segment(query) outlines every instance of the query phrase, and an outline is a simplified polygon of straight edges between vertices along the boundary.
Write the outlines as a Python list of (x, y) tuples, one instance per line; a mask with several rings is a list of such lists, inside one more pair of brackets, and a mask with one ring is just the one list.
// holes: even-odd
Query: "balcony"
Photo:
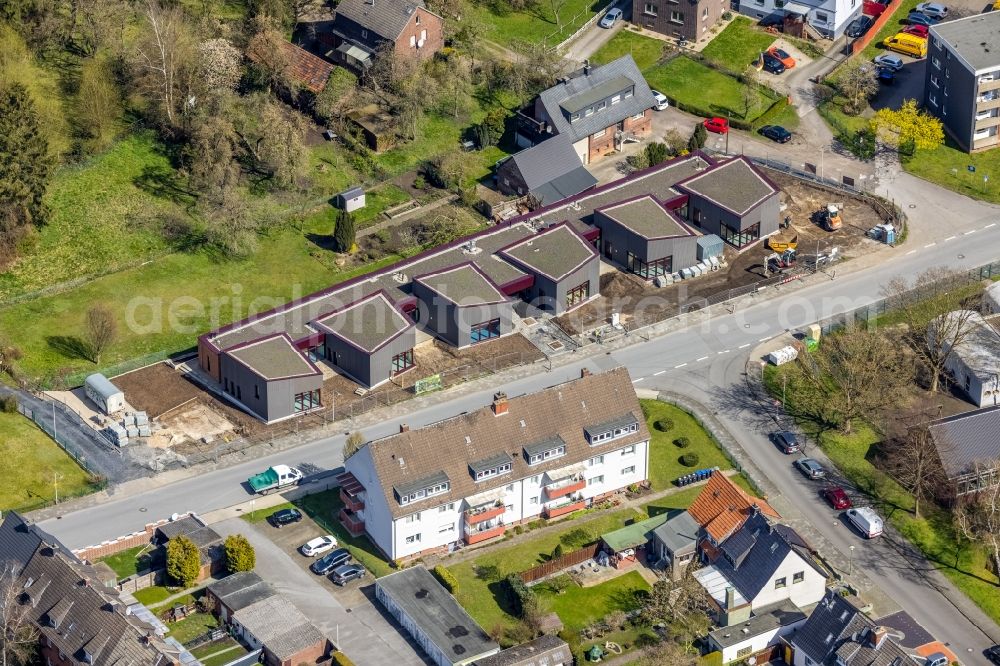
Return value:
[(978, 112), (990, 110), (996, 108), (1000, 108), (1000, 95), (999, 95), (992, 99), (977, 99), (975, 110)]
[(494, 525), (483, 525), (482, 523), (477, 527), (471, 526), (467, 524), (464, 539), (466, 544), (471, 545), (483, 542), (504, 535), (506, 527), (503, 523), (498, 523)]
[(342, 508), (338, 516), (341, 523), (348, 532), (353, 536), (359, 536), (365, 532), (365, 526), (363, 517), (353, 512), (346, 508)]
[(974, 130), (978, 132), (984, 129), (995, 126), (1000, 125), (1000, 116), (993, 116), (975, 120)]
[(1000, 143), (1000, 136), (996, 134), (978, 139), (973, 141), (972, 150), (975, 151), (996, 146)]
[(542, 512), (544, 518), (549, 519), (559, 517), (576, 511), (585, 508), (586, 504), (586, 500), (581, 498), (553, 507), (545, 507)]
[(1000, 89), (1000, 78), (998, 78), (988, 81), (984, 81), (980, 80), (978, 83), (978, 92), (981, 93), (986, 92), (992, 90)]
[(486, 504), (466, 510), (465, 515), (466, 523), (470, 525), (475, 525), (501, 516), (506, 510), (504, 505), (500, 503)]
[(350, 495), (342, 486), (340, 489), (340, 498), (346, 508), (355, 513), (361, 511), (365, 508), (365, 503), (360, 495)]
[(545, 486), (545, 491), (548, 499), (552, 500), (567, 496), (580, 491), (586, 487), (586, 479), (581, 476), (577, 477), (572, 477), (568, 479), (562, 479)]

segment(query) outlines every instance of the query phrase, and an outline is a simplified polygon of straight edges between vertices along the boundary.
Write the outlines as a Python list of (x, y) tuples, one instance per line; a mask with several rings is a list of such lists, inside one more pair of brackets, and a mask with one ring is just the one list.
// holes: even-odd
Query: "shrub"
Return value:
[(427, 188), (427, 183), (425, 179), (422, 175), (417, 175), (413, 182), (413, 188), (423, 190)]
[(592, 541), (593, 537), (590, 532), (582, 528), (577, 528), (560, 536), (560, 542), (567, 547), (575, 549), (583, 546)]
[(475, 568), (476, 577), (488, 583), (492, 583), (500, 581), (504, 577), (498, 565), (480, 565)]
[(436, 565), (432, 571), (434, 575), (449, 592), (453, 595), (458, 595), (459, 584), (455, 576), (442, 565)]
[(722, 15), (722, 19), (727, 21), (733, 18), (732, 12), (727, 10)]
[(341, 652), (335, 652), (331, 655), (333, 663), (337, 666), (354, 666), (354, 664), (346, 655)]
[(680, 459), (681, 464), (687, 467), (693, 467), (697, 465), (699, 461), (699, 457), (697, 453), (688, 453), (681, 456)]
[(0, 412), (7, 413), (16, 413), (18, 404), (16, 397), (12, 395), (6, 395), (1, 397), (0, 398)]
[(252, 571), (255, 567), (255, 551), (253, 547), (244, 535), (240, 534), (233, 534), (226, 538), (224, 544), (225, 557), (227, 569), (230, 574), (240, 572)]
[(538, 607), (538, 601), (536, 596), (532, 589), (527, 586), (518, 574), (510, 574), (504, 579), (510, 606), (517, 617), (525, 618), (537, 612)]
[(667, 432), (673, 429), (675, 424), (672, 420), (667, 418), (657, 420), (654, 424), (654, 427), (658, 430), (662, 432)]
[(556, 545), (551, 555), (552, 559), (557, 559), (563, 556), (563, 547), (561, 543)]
[(680, 448), (687, 448), (690, 444), (690, 440), (686, 437), (681, 437), (674, 440), (675, 445)]

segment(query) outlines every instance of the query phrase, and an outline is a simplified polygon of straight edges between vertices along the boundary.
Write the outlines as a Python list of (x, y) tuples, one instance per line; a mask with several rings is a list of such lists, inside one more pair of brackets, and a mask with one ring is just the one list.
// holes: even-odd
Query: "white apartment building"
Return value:
[(759, 20), (774, 15), (799, 17), (828, 39), (838, 39), (844, 32), (848, 24), (863, 12), (863, 0), (739, 0), (739, 12)]
[(503, 536), (508, 527), (542, 517), (555, 518), (589, 506), (594, 501), (647, 479), (649, 434), (627, 370), (620, 368), (594, 376), (584, 369), (580, 378), (533, 393), (509, 399), (499, 392), (491, 405), (411, 431), (404, 425), (400, 433), (367, 443), (345, 462), (345, 472), (339, 477), (344, 508), (339, 519), (352, 534), (365, 533), (391, 560), (401, 560), (431, 551), (445, 551)]

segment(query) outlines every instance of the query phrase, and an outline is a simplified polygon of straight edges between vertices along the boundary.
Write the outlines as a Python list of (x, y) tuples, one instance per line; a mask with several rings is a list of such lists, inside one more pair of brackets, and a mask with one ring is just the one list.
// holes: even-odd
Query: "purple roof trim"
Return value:
[[(772, 195), (780, 192), (780, 188), (769, 178), (757, 169), (755, 165), (745, 156), (738, 156), (724, 162), (693, 176), (677, 182), (673, 187), (685, 189), (685, 191), (710, 201), (721, 208), (739, 217), (743, 217), (758, 207)], [(744, 211), (736, 211), (708, 197), (692, 191), (684, 185), (689, 182), (713, 173), (716, 168), (724, 168), (737, 161), (742, 162), (769, 187), (774, 191), (772, 193)]]
[(535, 276), (529, 273), (501, 285), (501, 291), (509, 296), (528, 288), (534, 285)]
[[(337, 309), (316, 318), (313, 323), (324, 332), (333, 336), (362, 352), (370, 356), (394, 340), (415, 327), (413, 320), (395, 304), (385, 291), (380, 289), (370, 295), (360, 298)], [(320, 322), (319, 319), (326, 319), (378, 297), (382, 298), (397, 314), (403, 318), (407, 325), (398, 332), (387, 338), (371, 350), (365, 349), (345, 337), (338, 332)]]
[[(322, 375), (322, 371), (305, 355), (297, 348), (291, 338), (286, 333), (282, 332), (265, 335), (259, 338), (235, 345), (225, 350), (227, 357), (245, 367), (266, 382), (297, 378), (311, 376), (318, 374)], [(274, 338), (279, 338), (284, 339), (294, 352), (300, 356), (313, 370), (313, 372), (271, 378), (267, 378), (262, 375), (253, 367), (236, 357), (231, 355), (231, 352), (237, 351)]]
[(450, 272), (469, 266), (486, 281), (502, 298), (499, 300), (480, 303), (474, 305), (489, 305), (510, 302), (511, 299), (503, 292), (501, 288), (472, 261), (467, 261), (456, 265), (416, 276), (412, 277), (414, 282), (419, 281), (424, 286), (445, 299), (459, 307), (464, 307), (448, 295), (444, 294), (425, 282), (426, 278)]
[[(672, 218), (678, 225), (688, 232), (687, 234), (679, 234), (659, 236), (646, 236), (630, 229), (631, 232), (648, 241), (682, 238), (699, 235), (699, 233), (694, 231), (683, 219), (672, 210), (666, 207), (665, 203), (658, 200), (650, 193), (638, 195), (625, 200), (607, 205), (595, 210), (595, 212), (601, 212), (618, 224), (625, 226), (603, 211), (623, 205), (644, 199), (650, 199), (663, 210), (665, 214)], [(676, 201), (679, 197), (674, 197), (671, 202)], [(688, 195), (681, 195), (686, 199)]]

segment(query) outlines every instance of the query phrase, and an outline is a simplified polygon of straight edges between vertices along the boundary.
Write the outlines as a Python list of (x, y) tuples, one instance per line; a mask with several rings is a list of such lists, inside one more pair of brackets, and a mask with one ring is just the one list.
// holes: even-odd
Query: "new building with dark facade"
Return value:
[(546, 229), (535, 235), (516, 242), (502, 249), (501, 256), (535, 276), (534, 283), (521, 292), (522, 297), (544, 311), (563, 313), (581, 305), (599, 294), (600, 282), (600, 266), (599, 257), (594, 247), (566, 223), (561, 223)]
[(459, 266), (416, 277), (413, 286), (413, 294), (426, 306), (427, 316), (424, 322), (427, 328), (443, 340), (456, 347), (461, 348), (480, 342), (501, 337), (513, 331), (513, 300), (502, 292), (498, 286), (473, 263), (469, 262)]
[(678, 39), (682, 39), (694, 42), (709, 35), (708, 31), (730, 7), (730, 0), (690, 0), (683, 2), (676, 0), (632, 0), (632, 22), (646, 29)]
[(697, 236), (676, 214), (659, 203), (652, 195), (646, 194), (630, 200), (596, 209), (594, 213), (594, 224), (600, 229), (603, 255), (643, 278), (650, 279), (696, 264)]
[(924, 99), (925, 108), (941, 120), (947, 133), (968, 153), (993, 148), (1000, 144), (1000, 44), (1000, 12), (988, 12), (931, 26), (928, 47)]

